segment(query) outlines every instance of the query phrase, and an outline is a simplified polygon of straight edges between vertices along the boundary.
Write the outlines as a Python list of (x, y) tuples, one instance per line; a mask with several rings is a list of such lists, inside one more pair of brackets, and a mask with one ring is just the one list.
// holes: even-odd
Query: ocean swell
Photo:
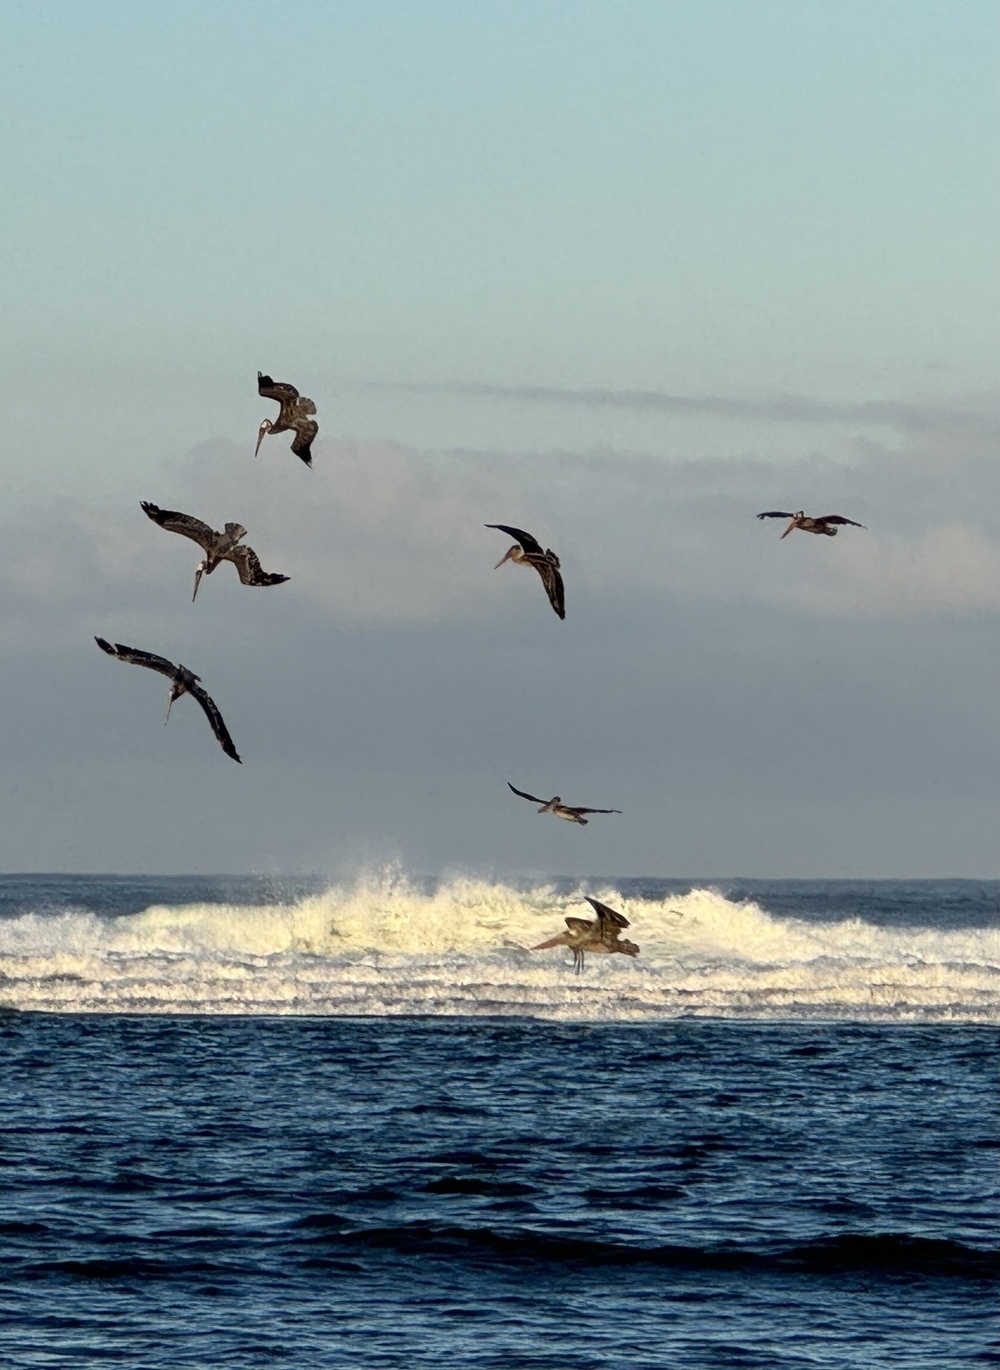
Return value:
[[(794, 1245), (778, 1244), (767, 1250), (732, 1244), (713, 1246), (669, 1245), (642, 1245), (519, 1229), (465, 1228), (423, 1222), (389, 1227), (359, 1227), (336, 1218), (313, 1240), (354, 1253), (376, 1248), (411, 1255), (446, 1257), (452, 1259), (567, 1264), (586, 1267), (647, 1265), (671, 1267), (679, 1270), (780, 1271), (820, 1274), (895, 1274), (905, 1276), (949, 1276), (995, 1282), (1000, 1278), (1000, 1252), (944, 1239), (932, 1239), (894, 1233), (845, 1233)], [(320, 1226), (313, 1218), (299, 1224)]]
[(148, 907), (141, 913), (111, 917), (71, 908), (25, 913), (0, 921), (0, 1007), (35, 1011), (347, 1015), (520, 1015), (554, 1019), (639, 1020), (691, 1015), (750, 1018), (1000, 1022), (1000, 933), (992, 929), (884, 928), (856, 918), (823, 922), (773, 916), (754, 902), (734, 902), (708, 887), (660, 900), (629, 898), (610, 887), (587, 890), (627, 915), (640, 957), (588, 956), (584, 974), (576, 976), (566, 949), (532, 953), (530, 947), (561, 930), (565, 915), (593, 916), (580, 891), (566, 893), (544, 885), (532, 889), (455, 877), (426, 893), (397, 878), (363, 880), (289, 903), (258, 906), (214, 903)]

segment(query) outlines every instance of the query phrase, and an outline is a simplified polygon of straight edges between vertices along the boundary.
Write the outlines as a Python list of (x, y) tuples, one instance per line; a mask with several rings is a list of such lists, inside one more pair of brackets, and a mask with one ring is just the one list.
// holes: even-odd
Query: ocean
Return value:
[[(415, 879), (391, 869), (340, 886), (320, 878), (0, 876), (0, 1366), (402, 1368), (565, 1370), (792, 1370), (939, 1370), (995, 1363), (1000, 1281), (997, 1054), (1000, 1001), (999, 882), (903, 882)], [(530, 952), (571, 916), (592, 916), (584, 890), (626, 914), (640, 957), (589, 955), (579, 976), (567, 948)]]

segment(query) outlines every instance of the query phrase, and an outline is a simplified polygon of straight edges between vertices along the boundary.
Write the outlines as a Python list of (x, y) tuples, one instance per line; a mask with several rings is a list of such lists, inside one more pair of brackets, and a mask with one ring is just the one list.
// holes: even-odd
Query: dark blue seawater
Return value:
[(0, 1263), (0, 1363), (15, 1365), (254, 1366), (683, 1367), (957, 1367), (985, 1361), (1000, 1288), (996, 1220), (997, 1138), (993, 1029), (693, 1022), (599, 1026), (503, 1021), (157, 1019), (11, 1015), (2, 1022), (2, 1259)]
[[(278, 891), (255, 884), (20, 877), (1, 881), (0, 1054), (0, 1365), (168, 1367), (467, 1367), (471, 1370), (714, 1370), (718, 1367), (811, 1370), (938, 1370), (994, 1364), (999, 1294), (997, 1008), (989, 996), (996, 884), (819, 886), (606, 882), (629, 908), (641, 958), (601, 957), (579, 977), (554, 953), (521, 954), (518, 929), (551, 924), (576, 889), (498, 893), (495, 887), (374, 888), (331, 894), (320, 881)], [(696, 995), (680, 1017), (672, 975), (735, 986), (719, 1017)], [(443, 932), (455, 905), (477, 909), (506, 952)], [(344, 989), (393, 1006), (389, 1015), (348, 1016)], [(774, 1017), (780, 987), (793, 983), (805, 1014)], [(240, 1011), (284, 986), (280, 1017)], [(862, 970), (902, 999), (858, 993)], [(61, 1012), (31, 1010), (39, 997), (63, 995)], [(115, 1002), (145, 1009), (100, 1013), (101, 988)], [(183, 1010), (196, 989), (208, 1007), (198, 1017)], [(412, 950), (411, 918), (434, 951)], [(423, 991), (429, 1017), (402, 1013)], [(516, 1012), (529, 985), (538, 1012)], [(274, 946), (283, 908), (288, 941)], [(740, 960), (740, 936), (756, 939)]]

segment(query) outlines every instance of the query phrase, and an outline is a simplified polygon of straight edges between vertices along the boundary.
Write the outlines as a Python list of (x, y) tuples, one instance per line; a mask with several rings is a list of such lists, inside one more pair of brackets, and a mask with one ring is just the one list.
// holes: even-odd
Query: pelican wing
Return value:
[(308, 466), (312, 466), (311, 445), (319, 430), (319, 425), (315, 420), (298, 418), (293, 425), (296, 430), (296, 437), (291, 446), (292, 452), (296, 455)]
[(505, 532), (519, 543), (525, 553), (537, 555), (541, 557), (545, 555), (539, 543), (529, 534), (514, 527), (503, 525), (483, 525), (489, 528), (493, 528)]
[(863, 525), (843, 516), (834, 514), (820, 517), (816, 519), (817, 523), (848, 525), (860, 527), (865, 527)]
[(566, 806), (572, 813), (581, 814), (595, 813), (600, 814), (619, 813), (623, 812), (616, 809), (590, 808), (577, 806)]
[(552, 607), (561, 620), (565, 619), (565, 606), (564, 585), (558, 566), (558, 561), (548, 552), (539, 557), (532, 555), (526, 557), (539, 573)]
[(215, 531), (207, 524), (196, 518), (177, 511), (165, 510), (147, 501), (141, 501), (141, 507), (150, 519), (165, 529), (185, 536), (198, 543), (204, 550), (208, 550), (216, 536)]
[(572, 932), (579, 934), (586, 934), (594, 931), (594, 925), (591, 921), (568, 915), (565, 919), (567, 926)]
[(786, 518), (790, 519), (794, 517), (794, 514), (788, 512), (778, 511), (770, 511), (757, 514), (758, 519), (771, 518)]
[(237, 762), (242, 764), (239, 756), (219, 710), (213, 700), (199, 683), (189, 687), (189, 692), (197, 701), (207, 717), (213, 732), (225, 753)]
[(264, 572), (257, 556), (251, 548), (239, 544), (229, 552), (228, 557), (235, 565), (240, 579), (244, 585), (255, 586), (273, 586), (288, 581), (289, 577), (280, 574)]
[(532, 947), (531, 950), (547, 949), (553, 947), (561, 945), (567, 945), (571, 939), (571, 934), (568, 932), (563, 932)]
[(105, 640), (95, 636), (95, 640), (102, 651), (123, 661), (151, 668), (173, 679), (177, 674), (177, 667), (168, 660), (158, 655), (131, 648), (119, 643), (113, 646)]
[(608, 922), (616, 928), (626, 928), (630, 926), (629, 922), (623, 915), (589, 896), (584, 896), (595, 910), (602, 925)]
[(528, 800), (534, 803), (545, 804), (549, 802), (519, 790), (507, 781), (509, 787), (515, 794)]
[(269, 375), (258, 372), (258, 392), (262, 397), (274, 399), (281, 404), (299, 398), (299, 392), (295, 387), (288, 383), (274, 381)]

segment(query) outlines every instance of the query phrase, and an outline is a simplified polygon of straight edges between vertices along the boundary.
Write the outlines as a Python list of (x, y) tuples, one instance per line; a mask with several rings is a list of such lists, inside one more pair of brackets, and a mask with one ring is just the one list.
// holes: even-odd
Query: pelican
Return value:
[(539, 813), (551, 812), (558, 817), (585, 826), (589, 820), (581, 815), (595, 813), (605, 814), (623, 812), (616, 809), (603, 809), (567, 806), (562, 804), (559, 795), (547, 801), (519, 790), (507, 781), (509, 787), (515, 794), (541, 806), (538, 810)]
[(560, 560), (550, 548), (543, 551), (539, 543), (529, 534), (516, 528), (504, 525), (484, 525), (504, 532), (517, 540), (515, 545), (511, 547), (494, 569), (498, 569), (508, 560), (533, 567), (540, 576), (553, 609), (561, 619), (565, 619), (564, 585), (560, 573)]
[(793, 529), (836, 537), (839, 528), (829, 525), (849, 525), (863, 528), (865, 526), (838, 514), (816, 517), (808, 517), (801, 510), (795, 513), (772, 511), (757, 514), (758, 519), (771, 518), (779, 518), (792, 520), (779, 540), (783, 540)]
[(216, 704), (200, 684), (200, 678), (182, 665), (175, 665), (161, 656), (125, 646), (120, 643), (113, 645), (97, 636), (95, 640), (102, 651), (120, 660), (150, 668), (157, 671), (171, 679), (171, 688), (169, 693), (166, 717), (168, 723), (172, 703), (185, 694), (191, 694), (204, 711), (215, 736), (226, 754), (241, 765), (241, 760)]
[(311, 445), (318, 432), (318, 423), (309, 416), (317, 414), (313, 400), (299, 394), (298, 390), (290, 384), (273, 380), (270, 376), (258, 371), (258, 391), (261, 396), (279, 401), (280, 409), (277, 420), (264, 419), (259, 427), (255, 457), (258, 453), (264, 434), (281, 432), (295, 429), (296, 437), (290, 449), (308, 466), (312, 466)]
[(629, 922), (623, 915), (589, 896), (584, 896), (597, 913), (597, 923), (574, 917), (566, 917), (567, 931), (547, 940), (530, 949), (537, 950), (567, 944), (573, 953), (575, 971), (579, 974), (583, 970), (585, 952), (614, 954), (619, 953), (634, 957), (639, 954), (640, 948), (630, 940), (620, 938), (619, 929), (629, 927)]
[(217, 532), (196, 518), (176, 511), (164, 510), (149, 502), (141, 501), (141, 507), (150, 519), (166, 530), (181, 534), (198, 543), (207, 554), (196, 568), (192, 603), (196, 597), (202, 575), (210, 575), (221, 561), (228, 560), (233, 563), (243, 584), (253, 586), (273, 586), (288, 581), (290, 577), (263, 571), (257, 556), (250, 547), (237, 545), (247, 531), (241, 524), (227, 522), (224, 533)]

